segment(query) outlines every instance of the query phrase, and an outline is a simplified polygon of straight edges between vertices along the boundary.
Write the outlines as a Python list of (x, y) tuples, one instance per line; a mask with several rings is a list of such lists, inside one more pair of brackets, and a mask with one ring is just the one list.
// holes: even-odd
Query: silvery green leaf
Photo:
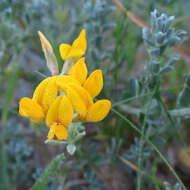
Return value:
[(177, 101), (177, 103), (179, 106), (186, 107), (189, 105), (190, 105), (190, 100), (189, 96), (190, 92), (190, 74), (188, 74), (188, 77), (187, 75), (183, 90), (179, 93)]
[(48, 183), (50, 179), (57, 169), (63, 159), (65, 159), (65, 158), (64, 154), (59, 154), (61, 155), (56, 156), (54, 160), (52, 160), (48, 166), (47, 166), (45, 170), (35, 183), (33, 187), (32, 186), (32, 190), (40, 190), (45, 189), (48, 184)]
[(171, 71), (173, 68), (173, 66), (166, 65), (168, 66), (163, 67), (160, 72), (161, 73), (165, 73)]
[(126, 90), (125, 97), (129, 97), (127, 98), (133, 97), (138, 95), (139, 89), (139, 84), (137, 79), (133, 78), (132, 78), (127, 82), (126, 86)]
[(150, 55), (154, 57), (156, 57), (160, 56), (160, 48), (154, 47), (156, 48), (150, 48), (149, 51)]
[(168, 44), (170, 45), (168, 46), (173, 46), (177, 44), (181, 39), (181, 38), (175, 35), (173, 35), (170, 39)]
[(166, 65), (172, 65), (177, 61), (179, 60), (179, 57), (177, 56), (173, 56), (175, 57), (170, 58)]
[(144, 41), (145, 40), (149, 40), (150, 38), (150, 29), (146, 28), (143, 28), (142, 31)]
[(162, 44), (166, 36), (166, 33), (160, 32), (159, 32), (155, 35), (156, 39), (156, 40), (158, 44)]
[(67, 148), (67, 152), (71, 155), (73, 155), (76, 150), (76, 146), (73, 144), (68, 144), (66, 148)]
[(175, 16), (170, 16), (167, 21), (166, 26), (166, 30), (168, 30), (171, 25), (172, 21), (173, 22), (175, 18)]
[(188, 33), (184, 30), (178, 30), (176, 33), (176, 35), (180, 37), (187, 34)]
[(156, 61), (153, 61), (151, 67), (152, 72), (154, 73), (158, 73), (160, 70), (160, 62)]
[(86, 134), (85, 129), (84, 125), (83, 127), (81, 123), (77, 122), (78, 123), (71, 123), (68, 128), (69, 135), (68, 136), (68, 142), (70, 142), (74, 143), (79, 140)]
[(182, 188), (180, 184), (178, 183), (176, 183), (174, 187), (174, 190), (182, 190)]

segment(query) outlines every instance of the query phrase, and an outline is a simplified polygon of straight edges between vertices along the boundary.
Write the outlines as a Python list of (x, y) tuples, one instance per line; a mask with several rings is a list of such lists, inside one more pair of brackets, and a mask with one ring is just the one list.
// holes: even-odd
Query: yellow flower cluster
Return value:
[[(41, 122), (45, 121), (50, 128), (48, 135), (48, 139), (53, 139), (55, 135), (58, 140), (65, 140), (68, 136), (68, 132), (67, 128), (71, 122), (83, 121), (81, 122), (97, 122), (103, 120), (109, 112), (111, 107), (111, 102), (105, 99), (94, 102), (94, 98), (100, 93), (103, 87), (103, 78), (101, 70), (96, 70), (87, 77), (88, 71), (86, 66), (84, 57), (80, 58), (85, 53), (87, 45), (85, 35), (85, 30), (82, 30), (78, 38), (73, 42), (72, 46), (65, 44), (60, 44), (60, 53), (63, 60), (65, 60), (73, 58), (78, 60), (72, 67), (67, 75), (60, 75), (49, 77), (42, 81), (37, 87), (34, 93), (32, 98), (24, 97), (20, 100), (19, 111), (21, 116), (30, 118), (34, 122)], [(45, 40), (46, 44), (44, 46), (46, 49), (50, 45)]]

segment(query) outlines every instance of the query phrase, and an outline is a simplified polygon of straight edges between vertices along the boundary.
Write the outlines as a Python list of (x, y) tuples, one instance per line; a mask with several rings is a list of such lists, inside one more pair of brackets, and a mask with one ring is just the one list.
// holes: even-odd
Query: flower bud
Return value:
[(47, 65), (53, 76), (54, 75), (58, 75), (59, 71), (58, 73), (58, 66), (55, 54), (54, 53), (51, 45), (44, 35), (43, 34), (42, 32), (38, 31), (38, 35), (39, 35), (42, 47), (42, 49), (44, 53), (47, 63)]

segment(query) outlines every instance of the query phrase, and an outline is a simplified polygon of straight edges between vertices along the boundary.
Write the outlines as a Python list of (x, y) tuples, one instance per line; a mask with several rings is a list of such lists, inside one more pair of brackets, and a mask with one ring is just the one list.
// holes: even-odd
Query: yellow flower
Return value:
[(73, 108), (71, 103), (69, 99), (66, 95), (60, 95), (53, 103), (51, 107), (49, 108), (46, 119), (46, 123), (50, 128), (48, 135), (48, 139), (53, 139), (55, 135), (56, 136), (58, 140), (62, 140), (66, 139), (68, 135), (68, 131), (67, 128), (72, 121), (73, 115)]
[(78, 59), (79, 58), (83, 55), (85, 54), (87, 48), (86, 33), (85, 29), (83, 29), (80, 33), (78, 37), (72, 44), (72, 45), (67, 44), (63, 43), (61, 44), (59, 48), (61, 57), (64, 61), (65, 60), (72, 58)]
[(30, 118), (33, 122), (42, 122), (45, 118), (47, 112), (49, 108), (52, 103), (56, 98), (58, 91), (58, 89), (56, 85), (56, 78), (58, 77), (49, 77), (44, 80), (39, 84), (34, 92), (33, 97), (32, 99), (25, 97), (20, 100), (19, 108), (19, 112), (21, 116)]
[[(105, 99), (94, 102), (94, 98), (100, 93), (103, 87), (103, 78), (101, 70), (94, 70), (87, 79), (88, 71), (86, 66), (84, 57), (80, 58), (85, 52), (87, 47), (86, 36), (86, 31), (83, 29), (76, 40), (74, 41), (72, 45), (66, 44), (60, 44), (60, 53), (63, 60), (68, 60), (62, 73), (63, 75), (55, 76), (47, 78), (39, 84), (33, 94), (33, 98), (24, 97), (20, 100), (19, 109), (20, 115), (30, 118), (33, 122), (43, 122), (45, 119), (46, 125), (50, 127), (48, 135), (48, 139), (52, 140), (55, 136), (59, 140), (65, 140), (68, 136), (68, 131), (67, 127), (71, 124), (72, 121), (76, 121), (97, 122), (103, 120), (109, 112), (111, 107), (111, 103), (109, 100)], [(52, 47), (43, 34), (39, 30), (39, 34), (42, 45), (49, 67), (53, 74), (58, 74), (56, 58), (55, 58)], [(58, 97), (58, 92), (62, 92), (60, 94)], [(54, 64), (51, 64), (52, 60)]]
[(97, 122), (102, 120), (106, 117), (110, 110), (111, 106), (111, 102), (108, 100), (100, 100), (94, 103), (93, 100), (101, 91), (103, 87), (103, 80), (102, 71), (100, 70), (96, 70), (90, 74), (90, 75), (86, 80), (87, 74), (87, 69), (84, 58), (81, 58), (71, 69), (69, 73), (69, 77), (70, 76), (81, 84), (77, 84), (77, 82), (73, 82), (67, 83), (67, 85), (59, 80), (57, 80), (57, 84), (60, 90), (65, 92), (70, 100), (72, 104), (73, 108), (76, 113), (73, 119), (75, 121), (80, 121)]

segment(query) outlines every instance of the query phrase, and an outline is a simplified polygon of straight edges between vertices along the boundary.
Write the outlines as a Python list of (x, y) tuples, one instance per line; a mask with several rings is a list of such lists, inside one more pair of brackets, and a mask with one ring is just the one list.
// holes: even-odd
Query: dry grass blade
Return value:
[[(113, 3), (117, 6), (121, 13), (126, 15), (130, 18), (132, 22), (136, 24), (138, 26), (142, 28), (147, 28), (151, 29), (151, 26), (143, 21), (143, 20), (134, 15), (132, 12), (126, 10), (126, 9), (119, 0), (113, 0)], [(189, 50), (185, 47), (179, 46), (181, 47), (176, 47), (174, 48), (176, 52), (180, 54), (186, 61), (190, 66), (190, 50)]]
[(151, 29), (151, 26), (146, 23), (142, 20), (136, 16), (131, 12), (126, 10), (124, 6), (123, 6), (119, 0), (113, 0), (113, 2), (118, 8), (122, 14), (126, 14), (135, 24), (142, 28), (147, 28)]

